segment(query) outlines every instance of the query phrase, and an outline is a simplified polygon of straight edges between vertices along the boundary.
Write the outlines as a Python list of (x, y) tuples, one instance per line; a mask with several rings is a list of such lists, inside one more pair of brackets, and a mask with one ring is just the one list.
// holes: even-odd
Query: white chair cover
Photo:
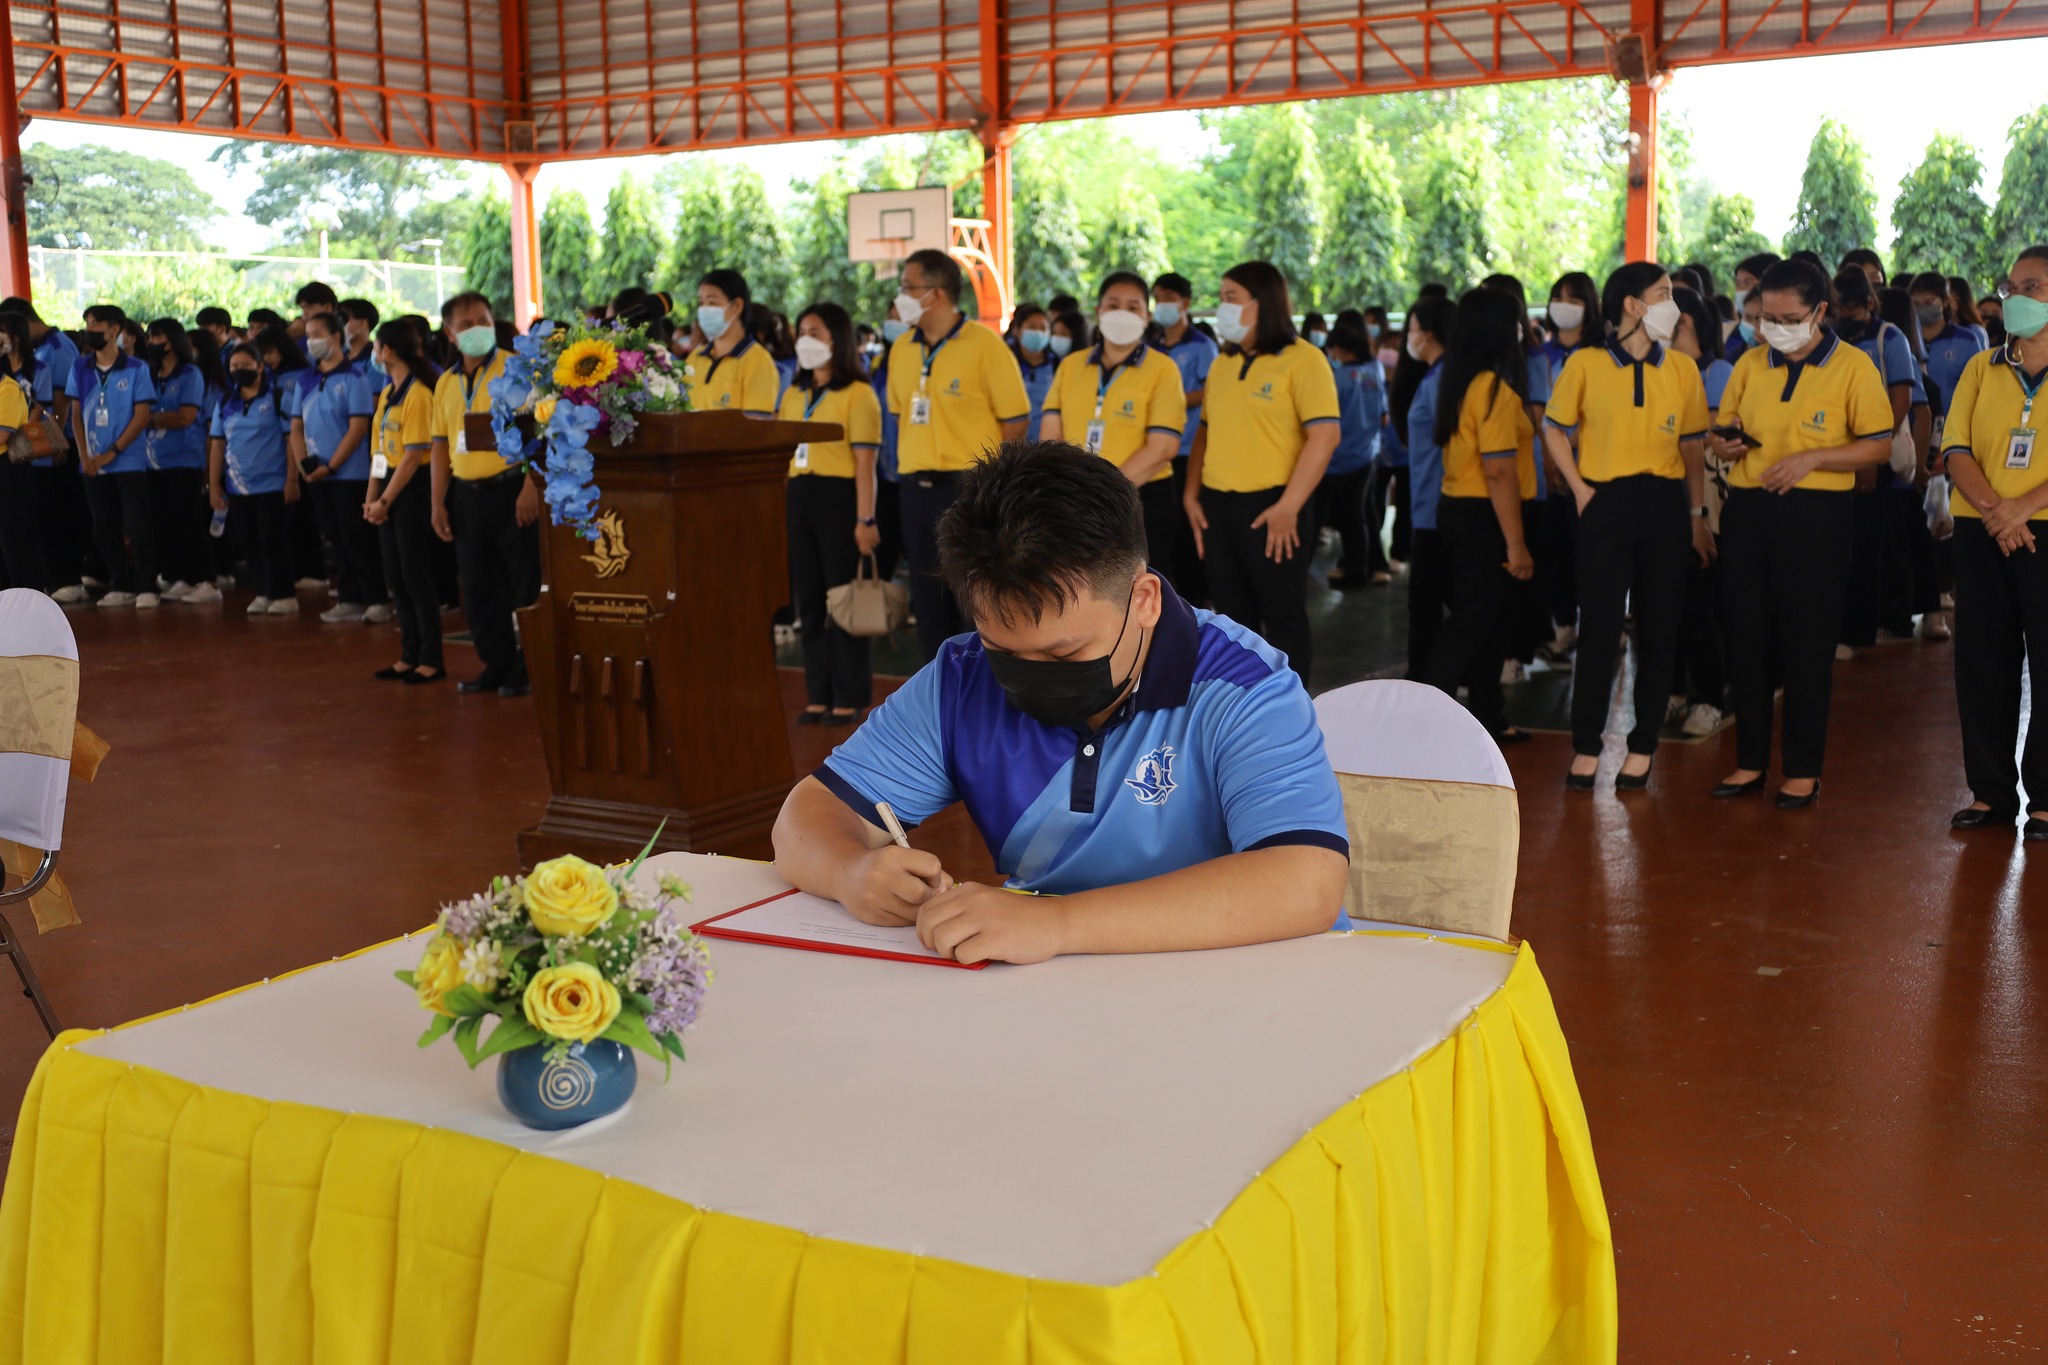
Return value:
[(1344, 792), (1352, 858), (1345, 907), (1351, 917), (1508, 938), (1519, 840), (1519, 813), (1512, 775), (1491, 736), (1467, 710), (1439, 689), (1399, 679), (1360, 682), (1323, 694), (1315, 703), (1329, 756)]
[(0, 590), (0, 839), (12, 839), (32, 849), (54, 850), (60, 847), (78, 694), (78, 658), (74, 636), (62, 608), (44, 594), (28, 589)]

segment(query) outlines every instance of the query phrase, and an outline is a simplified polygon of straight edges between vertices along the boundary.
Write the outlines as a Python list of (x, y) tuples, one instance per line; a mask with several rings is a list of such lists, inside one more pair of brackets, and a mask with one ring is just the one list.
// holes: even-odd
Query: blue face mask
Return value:
[(1747, 321), (1743, 321), (1738, 324), (1738, 331), (1745, 345), (1752, 346), (1757, 345), (1757, 335), (1755, 327)]
[(1052, 339), (1048, 329), (1042, 328), (1026, 328), (1019, 331), (1019, 344), (1028, 351), (1041, 352), (1047, 350)]
[(369, 361), (368, 370), (371, 375), (380, 380), (385, 380), (389, 378), (389, 373), (385, 366), (373, 354)]
[(1320, 330), (1308, 332), (1308, 339), (1312, 345), (1320, 349), (1326, 345), (1328, 338), (1328, 332)]
[(1062, 335), (1050, 335), (1048, 345), (1053, 355), (1062, 357), (1066, 356), (1072, 349), (1073, 341), (1071, 337)]
[(891, 344), (907, 333), (910, 325), (900, 320), (891, 318), (884, 321), (882, 329), (885, 340)]
[(1156, 303), (1154, 310), (1155, 319), (1162, 328), (1172, 328), (1182, 320), (1182, 309), (1180, 304), (1171, 301)]
[(697, 311), (697, 322), (699, 329), (708, 341), (715, 341), (724, 334), (730, 324), (730, 320), (726, 315), (724, 308), (712, 305), (702, 305)]

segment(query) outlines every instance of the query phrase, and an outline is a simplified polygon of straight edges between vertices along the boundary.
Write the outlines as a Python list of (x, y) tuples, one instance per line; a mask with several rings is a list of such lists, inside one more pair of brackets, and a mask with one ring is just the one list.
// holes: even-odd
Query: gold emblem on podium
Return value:
[(591, 552), (579, 556), (586, 562), (592, 565), (598, 578), (611, 578), (622, 572), (631, 556), (631, 552), (627, 547), (623, 521), (615, 511), (605, 511), (596, 520), (598, 535)]

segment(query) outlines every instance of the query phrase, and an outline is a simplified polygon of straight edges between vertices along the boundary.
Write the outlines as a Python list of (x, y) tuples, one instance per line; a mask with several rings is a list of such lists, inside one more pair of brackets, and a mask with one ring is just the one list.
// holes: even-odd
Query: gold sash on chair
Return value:
[(1519, 811), (1514, 788), (1476, 783), (1340, 774), (1351, 851), (1345, 910), (1351, 916), (1508, 940), (1519, 842)]
[[(91, 729), (71, 718), (70, 729), (59, 737), (51, 735), (52, 706), (42, 706), (43, 724), (29, 726), (20, 721), (32, 708), (9, 706), (0, 717), (0, 750), (28, 752), (69, 759), (71, 779), (91, 783), (111, 747)], [(57, 873), (28, 901), (40, 934), (81, 922), (75, 904), (61, 873)], [(73, 674), (64, 701), (76, 701), (75, 661), (42, 656), (0, 658), (0, 669), (7, 674), (0, 687), (9, 697), (49, 698), (51, 694), (38, 684), (48, 681), (29, 670), (7, 668), (15, 664), (67, 665)], [(0, 866), (24, 883), (30, 879), (39, 867), (45, 851), (27, 848), (13, 840), (0, 838)]]

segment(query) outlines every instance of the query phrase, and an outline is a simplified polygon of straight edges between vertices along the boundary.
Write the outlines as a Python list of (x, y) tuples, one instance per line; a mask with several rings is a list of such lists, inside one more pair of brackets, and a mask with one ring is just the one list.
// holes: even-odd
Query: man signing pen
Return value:
[[(929, 948), (962, 961), (1038, 962), (1062, 953), (1142, 952), (1244, 945), (1340, 928), (1348, 849), (1341, 797), (1307, 693), (1282, 654), (1237, 622), (1191, 607), (1148, 567), (1138, 490), (1108, 461), (1062, 442), (1010, 443), (960, 477), (957, 500), (939, 525), (940, 572), (980, 629), (952, 639), (787, 798), (773, 833), (779, 873), (801, 889), (840, 901), (868, 924), (914, 924)], [(933, 854), (895, 846), (874, 806), (883, 801), (912, 826), (963, 800), (1007, 885), (953, 884)]]

